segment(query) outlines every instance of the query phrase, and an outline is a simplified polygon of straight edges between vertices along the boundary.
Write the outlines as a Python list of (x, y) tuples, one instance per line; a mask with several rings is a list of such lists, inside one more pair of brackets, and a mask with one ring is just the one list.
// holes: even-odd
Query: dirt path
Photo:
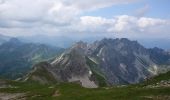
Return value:
[[(21, 100), (25, 100), (25, 98), (22, 98), (26, 95), (23, 93), (0, 93), (0, 100)], [(22, 99), (20, 99), (20, 98), (21, 98)]]
[(56, 90), (53, 95), (53, 97), (57, 97), (61, 95), (60, 94), (58, 90)]
[(170, 96), (166, 95), (168, 96), (164, 95), (161, 96), (162, 95), (160, 95), (158, 96), (144, 96), (144, 98), (146, 98), (156, 100), (170, 100)]

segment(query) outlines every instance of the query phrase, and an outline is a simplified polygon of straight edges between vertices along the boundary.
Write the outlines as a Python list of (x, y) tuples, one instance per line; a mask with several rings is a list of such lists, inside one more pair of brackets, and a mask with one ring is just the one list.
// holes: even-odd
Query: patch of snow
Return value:
[(98, 56), (100, 56), (104, 48), (102, 47), (97, 55)]
[(120, 67), (121, 67), (123, 71), (127, 71), (126, 68), (128, 66), (124, 65), (126, 64), (120, 63)]
[(147, 70), (153, 74), (153, 75), (157, 75), (158, 73), (158, 67), (155, 65), (154, 65)]
[(90, 60), (97, 64), (99, 63), (94, 59), (89, 57)]
[(89, 75), (91, 76), (92, 75), (92, 71), (89, 71)]
[(105, 61), (105, 58), (102, 58), (102, 61)]
[(55, 64), (57, 62), (62, 60), (65, 53), (62, 53), (61, 56), (56, 58), (51, 64)]

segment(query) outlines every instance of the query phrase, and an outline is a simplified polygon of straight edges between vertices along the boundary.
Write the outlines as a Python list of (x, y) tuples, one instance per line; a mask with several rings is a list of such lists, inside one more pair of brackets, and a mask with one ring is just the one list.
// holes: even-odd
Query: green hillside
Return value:
[(1, 45), (0, 46), (0, 76), (4, 77), (5, 78), (12, 79), (16, 79), (22, 77), (31, 70), (32, 65), (33, 65), (41, 61), (48, 61), (55, 58), (65, 49), (55, 47), (47, 46), (49, 45), (39, 44), (27, 43), (23, 43), (20, 41), (16, 39), (11, 39), (11, 40)]
[[(27, 100), (170, 100), (170, 87), (158, 87), (152, 88), (144, 86), (138, 85), (121, 86), (105, 87), (98, 88), (94, 89), (90, 89), (84, 88), (76, 84), (70, 83), (61, 83), (46, 85), (41, 85), (37, 83), (27, 83), (23, 82), (7, 81), (6, 84), (10, 84), (5, 87), (7, 88), (0, 88), (0, 95), (3, 93), (5, 93), (9, 95), (12, 94), (19, 93), (23, 93), (16, 99), (19, 100), (24, 98)], [(169, 80), (170, 78), (170, 72), (168, 72), (168, 73), (157, 76), (148, 81), (149, 83), (147, 84), (155, 83), (159, 82), (163, 80)], [(147, 81), (145, 84), (146, 85)]]
[(146, 81), (140, 84), (142, 86), (149, 86), (147, 85), (151, 86), (162, 87), (169, 87), (170, 85), (170, 71), (166, 73), (163, 73), (161, 74), (146, 80)]

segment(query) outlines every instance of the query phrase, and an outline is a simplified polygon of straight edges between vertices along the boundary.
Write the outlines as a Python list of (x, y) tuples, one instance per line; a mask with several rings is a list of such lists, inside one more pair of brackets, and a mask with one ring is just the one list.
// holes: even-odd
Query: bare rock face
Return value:
[[(99, 69), (101, 69), (110, 84), (119, 84), (136, 83), (145, 78), (151, 75), (151, 73), (147, 71), (148, 68), (153, 62), (148, 59), (149, 55), (146, 49), (138, 44), (138, 43), (134, 41), (132, 42), (126, 39), (118, 39), (114, 40), (110, 39), (105, 39), (99, 42), (97, 47), (96, 50), (94, 50), (91, 56), (91, 57), (96, 59), (99, 63)], [(142, 60), (146, 60), (147, 61), (146, 63), (142, 63), (141, 59)]]
[(85, 51), (84, 49), (85, 45), (83, 44), (79, 44), (75, 46), (73, 47), (75, 48), (72, 48), (68, 51), (63, 54), (53, 62), (51, 63), (53, 67), (53, 75), (57, 77), (55, 78), (62, 81), (73, 82), (79, 82), (83, 85), (81, 86), (92, 88), (97, 87), (97, 83), (96, 85), (95, 80), (93, 80), (91, 74), (92, 76), (92, 73), (90, 68), (91, 67), (86, 64), (86, 57), (84, 53)]
[[(147, 49), (145, 48), (136, 41), (131, 41), (125, 38), (121, 38), (123, 39), (104, 39), (98, 42), (96, 47), (91, 54), (90, 57), (94, 58), (98, 63), (98, 66), (99, 68), (105, 76), (107, 81), (112, 85), (115, 84), (130, 84), (137, 83), (144, 80), (145, 79), (153, 76), (158, 74), (162, 72), (165, 72), (169, 70), (170, 66), (169, 67), (170, 64), (169, 59), (170, 61), (170, 56), (168, 53), (161, 49)], [(164, 69), (168, 69), (168, 70), (165, 71)]]
[(127, 39), (123, 38), (124, 39), (104, 39), (100, 41), (97, 41), (91, 44), (88, 44), (81, 41), (72, 46), (72, 47), (64, 52), (61, 56), (57, 58), (50, 64), (45, 69), (52, 75), (54, 79), (60, 82), (76, 82), (81, 84), (82, 86), (87, 87), (93, 88), (104, 84), (110, 85), (121, 84), (130, 84), (137, 83), (144, 80), (145, 79), (151, 77), (160, 73), (168, 71), (170, 68), (170, 54), (161, 49), (153, 48), (155, 49), (147, 49), (142, 46), (136, 41), (131, 41)]

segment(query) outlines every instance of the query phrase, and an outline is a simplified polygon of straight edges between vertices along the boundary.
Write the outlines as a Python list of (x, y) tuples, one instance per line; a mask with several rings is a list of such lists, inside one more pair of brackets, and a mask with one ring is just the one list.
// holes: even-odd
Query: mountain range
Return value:
[[(1, 35), (0, 33), (0, 44), (4, 43), (5, 42), (6, 42), (12, 38), (16, 38), (22, 42), (29, 43), (40, 44), (44, 44), (53, 46), (63, 48), (67, 48), (74, 44), (76, 42), (81, 40), (82, 41), (89, 43), (93, 43), (95, 41), (103, 39), (104, 38), (100, 36), (92, 37), (85, 37), (87, 38), (81, 37), (73, 38), (61, 36), (56, 36), (40, 35), (27, 36), (23, 37), (25, 36), (12, 37), (4, 35)], [(169, 50), (170, 48), (170, 44), (169, 46), (170, 39), (160, 38), (131, 38), (131, 40), (136, 40), (145, 47), (148, 48), (152, 48), (156, 47), (161, 48), (167, 50)], [(115, 37), (110, 37), (113, 38), (117, 38)], [(49, 41), (44, 41), (44, 40), (48, 40)], [(108, 38), (107, 36), (106, 38)]]
[(4, 41), (0, 46), (0, 99), (5, 100), (34, 100), (80, 100), (113, 100), (136, 100), (138, 99), (143, 100), (147, 99), (156, 100), (169, 100), (170, 80), (170, 52), (156, 47), (154, 48), (146, 48), (136, 41), (132, 41), (128, 39), (124, 38), (111, 39), (107, 38), (91, 43), (87, 43), (83, 41), (76, 42), (70, 48), (64, 49), (59, 47), (55, 47), (43, 44), (35, 43), (26, 43), (16, 38), (11, 38)]
[(3, 77), (11, 79), (15, 79), (23, 76), (31, 70), (32, 65), (44, 60), (48, 61), (54, 57), (55, 57), (63, 51), (63, 49), (61, 48), (54, 47), (42, 44), (28, 43), (21, 42), (21, 41), (15, 38), (11, 38), (11, 39), (7, 41), (0, 45), (0, 76)]
[(148, 49), (139, 44), (137, 41), (131, 41), (125, 38), (119, 39), (108, 39), (106, 38), (99, 41), (95, 41), (94, 43), (89, 44), (81, 41), (76, 43), (71, 47), (67, 49), (58, 57), (50, 63), (48, 62), (42, 62), (34, 65), (33, 70), (22, 80), (27, 81), (36, 81), (45, 84), (56, 82), (75, 82), (80, 84), (85, 87), (91, 88), (95, 88), (100, 86), (124, 84), (133, 84), (138, 83), (161, 73), (164, 73), (170, 70), (170, 53), (159, 48), (154, 48)]
[(30, 43), (22, 42), (21, 39), (13, 38), (1, 35), (0, 55), (0, 76), (11, 79), (16, 79), (24, 76), (23, 81), (37, 81), (44, 84), (60, 82), (75, 82), (80, 84), (85, 87), (89, 87), (92, 88), (96, 87), (109, 85), (128, 84), (133, 84), (138, 83), (156, 75), (169, 71), (170, 67), (170, 52), (156, 47), (154, 48), (146, 48), (140, 44), (136, 41), (132, 41), (125, 38), (118, 39), (111, 39), (105, 38), (99, 41), (96, 41), (92, 43), (88, 43), (81, 41), (76, 43), (67, 49), (60, 48), (38, 43)]

